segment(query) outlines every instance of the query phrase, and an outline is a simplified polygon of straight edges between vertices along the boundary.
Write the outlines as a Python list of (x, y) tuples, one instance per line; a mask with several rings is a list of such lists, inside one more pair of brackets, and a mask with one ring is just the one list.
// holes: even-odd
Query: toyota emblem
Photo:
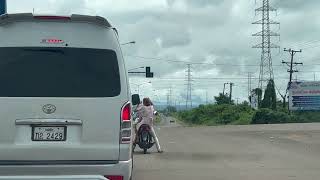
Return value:
[(44, 113), (49, 114), (51, 114), (55, 112), (56, 110), (56, 106), (51, 104), (48, 104), (44, 105), (42, 109)]

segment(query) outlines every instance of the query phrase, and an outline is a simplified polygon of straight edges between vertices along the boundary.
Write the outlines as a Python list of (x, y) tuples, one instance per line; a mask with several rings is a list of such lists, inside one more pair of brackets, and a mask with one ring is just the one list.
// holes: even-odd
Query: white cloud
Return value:
[[(196, 65), (192, 67), (194, 77), (227, 77), (234, 78), (241, 77), (245, 79), (196, 80), (193, 84), (195, 100), (205, 102), (205, 93), (208, 89), (210, 99), (222, 91), (223, 83), (227, 81), (232, 81), (236, 84), (234, 97), (245, 99), (247, 95), (246, 81), (247, 72), (256, 72), (255, 77), (259, 76), (259, 66), (245, 66), (248, 65), (258, 65), (260, 58), (260, 50), (250, 48), (254, 44), (258, 44), (259, 40), (250, 36), (261, 27), (250, 24), (254, 20), (260, 19), (259, 15), (254, 17), (254, 8), (259, 7), (259, 1), (255, 4), (246, 0), (122, 0), (31, 0), (27, 1), (15, 0), (8, 0), (8, 9), (10, 13), (23, 12), (32, 12), (33, 7), (37, 13), (50, 14), (54, 13), (63, 14), (80, 13), (105, 16), (119, 30), (121, 42), (125, 42), (134, 40), (138, 43), (122, 48), (125, 54), (168, 59), (178, 59), (193, 62), (228, 64), (224, 66)], [(272, 3), (275, 7), (279, 7), (278, 16), (271, 16), (281, 22), (281, 42), (274, 41), (285, 47), (302, 42), (317, 40), (317, 34), (320, 29), (320, 24), (315, 18), (319, 16), (318, 9), (319, 0), (273, 0)], [(149, 60), (126, 56), (127, 67), (131, 68), (149, 65), (155, 73), (156, 78), (152, 80), (152, 88), (156, 90), (164, 103), (166, 99), (166, 94), (170, 86), (175, 89), (175, 98), (182, 101), (185, 94), (185, 81), (181, 79), (185, 78), (186, 63), (175, 63), (158, 60)], [(317, 66), (306, 66), (318, 58), (320, 53), (317, 48), (307, 50), (296, 57), (307, 65), (299, 69), (306, 71), (317, 70)], [(286, 67), (274, 66), (274, 72), (277, 78), (276, 82), (281, 89), (285, 88), (287, 74)], [(282, 52), (277, 56), (278, 52), (274, 50), (273, 64), (278, 65), (280, 61), (289, 57)], [(299, 73), (300, 78), (313, 79), (313, 73)], [(143, 78), (133, 77), (130, 81), (141, 82), (149, 81)], [(154, 94), (147, 85), (143, 93), (149, 96)], [(181, 78), (178, 80), (160, 80), (164, 78)], [(309, 46), (316, 46), (315, 42)], [(255, 86), (257, 82), (253, 81)]]

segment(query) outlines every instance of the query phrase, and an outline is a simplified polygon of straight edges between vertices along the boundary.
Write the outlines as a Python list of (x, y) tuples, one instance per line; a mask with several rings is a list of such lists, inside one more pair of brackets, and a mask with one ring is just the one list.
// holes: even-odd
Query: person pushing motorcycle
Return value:
[(137, 113), (138, 121), (135, 127), (135, 130), (136, 134), (134, 142), (136, 143), (136, 142), (138, 138), (137, 137), (138, 131), (141, 125), (145, 124), (150, 126), (150, 133), (154, 140), (157, 148), (158, 152), (161, 153), (163, 152), (160, 145), (159, 140), (154, 129), (154, 120), (155, 116), (154, 113), (155, 111), (152, 103), (150, 99), (148, 98), (144, 98), (142, 104), (139, 104), (136, 109)]

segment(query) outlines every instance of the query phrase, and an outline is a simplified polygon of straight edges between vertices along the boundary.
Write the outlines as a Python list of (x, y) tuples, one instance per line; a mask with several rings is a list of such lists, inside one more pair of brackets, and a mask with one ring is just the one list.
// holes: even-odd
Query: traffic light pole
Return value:
[(145, 74), (146, 76), (146, 78), (153, 78), (154, 74), (155, 73), (151, 72), (151, 67), (146, 67), (145, 70), (145, 72), (138, 72), (130, 71), (127, 73), (132, 74)]

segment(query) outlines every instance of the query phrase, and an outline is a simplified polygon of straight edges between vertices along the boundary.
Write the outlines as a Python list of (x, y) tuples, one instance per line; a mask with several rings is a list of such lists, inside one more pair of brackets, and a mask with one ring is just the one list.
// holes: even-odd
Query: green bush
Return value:
[(273, 111), (270, 109), (263, 108), (261, 109), (257, 110), (253, 117), (251, 123), (252, 124), (271, 124), (288, 123), (293, 122), (293, 117), (283, 112)]
[(206, 125), (235, 124), (249, 124), (251, 121), (253, 115), (253, 111), (247, 104), (239, 105), (221, 104), (223, 105), (201, 105), (197, 108), (187, 111), (180, 112), (178, 113), (178, 117), (180, 120), (190, 124)]
[(255, 111), (250, 108), (247, 104), (234, 105), (228, 104), (216, 105), (218, 104), (212, 104), (210, 105), (201, 105), (197, 108), (190, 110), (186, 111), (176, 112), (175, 115), (178, 119), (188, 124), (194, 125), (206, 125), (210, 126), (215, 125), (223, 125), (230, 124), (235, 125), (258, 124), (268, 124), (291, 123), (299, 123), (320, 122), (320, 112), (314, 111), (293, 112), (290, 116), (288, 113), (288, 109), (280, 107), (277, 111), (268, 108), (262, 109)]
[(293, 114), (295, 117), (296, 118), (292, 121), (297, 122), (309, 123), (312, 122), (320, 122), (320, 112), (318, 111), (298, 111), (293, 113)]

